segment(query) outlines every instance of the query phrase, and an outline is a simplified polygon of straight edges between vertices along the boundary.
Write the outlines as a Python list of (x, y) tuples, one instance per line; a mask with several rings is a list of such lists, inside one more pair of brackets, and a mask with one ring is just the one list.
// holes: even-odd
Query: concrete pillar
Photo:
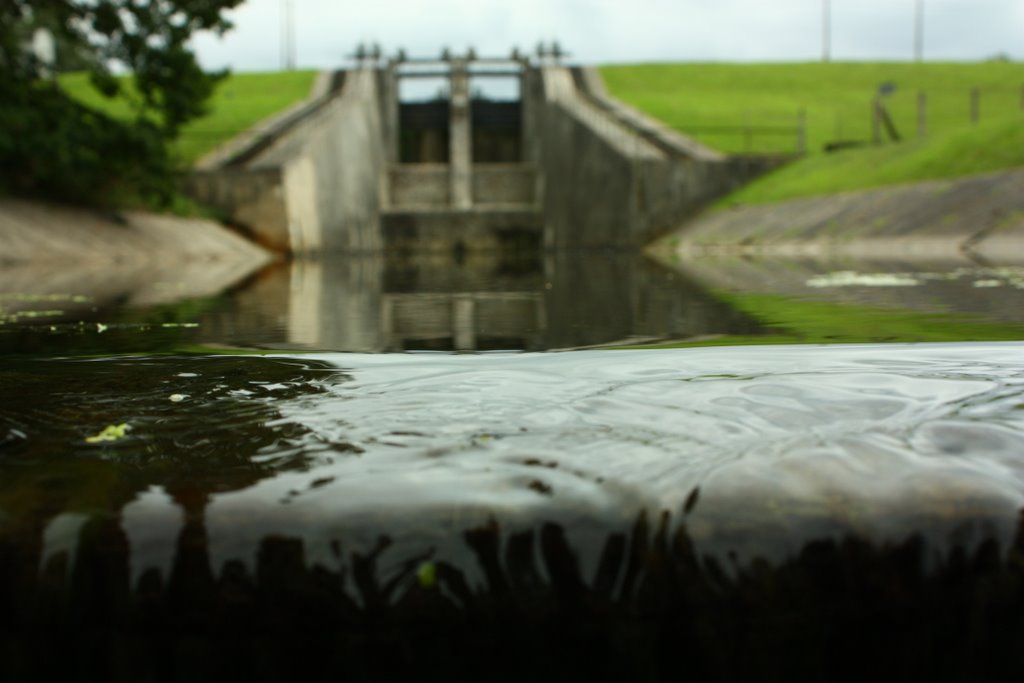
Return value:
[(384, 115), (387, 141), (387, 162), (393, 164), (399, 162), (399, 140), (400, 136), (399, 125), (399, 98), (397, 70), (398, 61), (391, 61), (383, 71), (384, 79), (383, 89), (384, 107)]
[(453, 302), (453, 333), (455, 350), (466, 351), (476, 349), (475, 312), (476, 303), (471, 293), (467, 295), (455, 295)]
[(452, 59), (451, 63), (450, 132), (450, 146), (449, 155), (452, 207), (458, 209), (469, 209), (472, 205), (472, 143), (468, 62), (464, 59)]

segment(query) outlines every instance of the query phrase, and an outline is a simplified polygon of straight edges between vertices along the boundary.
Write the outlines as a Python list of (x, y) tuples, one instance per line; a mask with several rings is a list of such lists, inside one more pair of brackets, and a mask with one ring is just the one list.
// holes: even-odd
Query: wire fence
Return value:
[(666, 121), (672, 128), (707, 145), (726, 152), (748, 154), (788, 153), (801, 151), (801, 141), (806, 151), (819, 151), (829, 147), (841, 148), (848, 145), (878, 142), (876, 103), (881, 101), (899, 138), (905, 140), (935, 136), (971, 126), (1024, 116), (1024, 83), (1019, 88), (982, 86), (977, 87), (899, 91), (879, 97), (875, 93), (851, 94), (834, 103), (808, 105), (804, 113), (775, 109), (741, 110), (731, 119), (691, 119)]

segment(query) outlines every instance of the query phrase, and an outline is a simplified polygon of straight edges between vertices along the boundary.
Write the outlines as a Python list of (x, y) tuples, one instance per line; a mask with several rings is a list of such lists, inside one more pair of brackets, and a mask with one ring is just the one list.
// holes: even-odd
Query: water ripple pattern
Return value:
[[(883, 542), (898, 542), (917, 532), (938, 545), (994, 534), (1007, 540), (1024, 499), (1024, 346), (1016, 344), (752, 348), (459, 356), (424, 354), (393, 356), (329, 354), (316, 359), (339, 367), (352, 381), (333, 384), (323, 393), (277, 404), (283, 421), (302, 426), (308, 443), (349, 443), (311, 471), (279, 474), (250, 488), (215, 496), (208, 513), (214, 563), (254, 554), (259, 532), (304, 537), (311, 557), (332, 565), (328, 539), (345, 538), (351, 548), (370, 549), (383, 532), (437, 550), (459, 531), (497, 518), (509, 529), (547, 519), (564, 523), (569, 533), (588, 534), (589, 525), (623, 529), (640, 511), (665, 512), (686, 523), (693, 538), (706, 552), (777, 559), (795, 551), (811, 536), (854, 533)], [(583, 567), (597, 562), (580, 541)]]

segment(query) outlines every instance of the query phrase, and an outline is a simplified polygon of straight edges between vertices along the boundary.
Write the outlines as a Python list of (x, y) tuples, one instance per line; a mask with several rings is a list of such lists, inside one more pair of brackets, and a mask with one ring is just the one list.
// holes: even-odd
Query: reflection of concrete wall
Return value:
[(547, 258), (546, 269), (549, 285), (545, 300), (545, 309), (548, 322), (545, 340), (546, 348), (567, 348), (628, 340), (681, 339), (713, 334), (747, 334), (759, 331), (760, 324), (716, 299), (701, 286), (681, 275), (664, 270), (635, 254), (590, 254), (584, 260), (571, 253), (556, 253)]
[(366, 352), (381, 350), (381, 288), (383, 264), (380, 258), (370, 256), (362, 258), (349, 258), (297, 260), (291, 263), (288, 315), (288, 341), (312, 348)]
[(593, 253), (582, 259), (573, 254), (554, 254), (530, 260), (507, 259), (494, 252), (458, 263), (450, 256), (412, 259), (384, 258), (378, 255), (295, 260), (260, 275), (245, 288), (233, 294), (227, 306), (202, 318), (200, 329), (211, 334), (209, 341), (369, 352), (408, 349), (546, 349), (596, 345), (632, 340), (677, 339), (712, 334), (749, 334), (762, 329), (758, 323), (718, 301), (684, 275), (662, 269), (633, 253)]
[(434, 342), (437, 346), (459, 350), (489, 349), (503, 346), (507, 348), (534, 348), (543, 336), (545, 321), (542, 296), (536, 292), (463, 292), (451, 294), (437, 293), (385, 294), (382, 301), (383, 336), (386, 350), (400, 350)]

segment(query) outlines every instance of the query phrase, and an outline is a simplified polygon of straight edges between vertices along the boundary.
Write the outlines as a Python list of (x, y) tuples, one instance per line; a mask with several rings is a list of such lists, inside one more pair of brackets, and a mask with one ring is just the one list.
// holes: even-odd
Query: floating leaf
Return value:
[(421, 587), (425, 589), (431, 589), (436, 586), (437, 578), (436, 565), (432, 562), (426, 562), (421, 564), (417, 572), (417, 578)]
[(109, 425), (103, 429), (100, 433), (86, 438), (86, 442), (92, 444), (118, 440), (126, 436), (126, 433), (132, 428), (126, 422), (118, 425)]

